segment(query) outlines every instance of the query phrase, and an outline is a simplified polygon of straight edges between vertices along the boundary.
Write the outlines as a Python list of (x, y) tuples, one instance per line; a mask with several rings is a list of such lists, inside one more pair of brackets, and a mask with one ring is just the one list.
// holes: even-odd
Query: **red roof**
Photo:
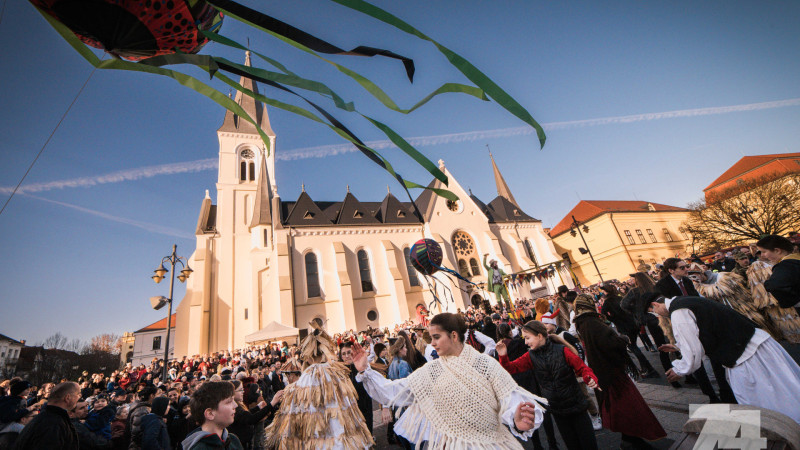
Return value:
[[(136, 333), (142, 332), (162, 330), (166, 328), (167, 319), (164, 318), (145, 327), (136, 331)], [(176, 312), (171, 317), (171, 326), (174, 327), (176, 326)]]
[(641, 201), (609, 200), (610, 201), (598, 200), (581, 200), (549, 233), (552, 238), (570, 230), (573, 214), (577, 220), (582, 223), (606, 213), (635, 212), (649, 212), (649, 204), (655, 208), (655, 212), (689, 211), (685, 208), (678, 207), (656, 203)]
[(786, 174), (800, 171), (800, 153), (786, 153), (782, 154), (775, 154), (751, 156), (746, 156), (742, 158), (716, 179), (707, 187), (704, 190), (707, 196), (713, 192), (718, 192), (733, 186), (737, 180), (741, 179), (745, 180), (758, 178), (770, 174)]

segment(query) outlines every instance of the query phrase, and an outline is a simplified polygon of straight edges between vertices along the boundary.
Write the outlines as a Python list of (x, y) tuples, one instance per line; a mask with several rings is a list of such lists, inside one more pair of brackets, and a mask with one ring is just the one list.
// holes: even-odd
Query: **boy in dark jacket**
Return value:
[(184, 450), (197, 450), (218, 449), (243, 450), (242, 444), (235, 435), (228, 433), (226, 428), (233, 423), (237, 405), (234, 398), (234, 388), (230, 382), (206, 382), (195, 391), (190, 402), (191, 416), (200, 423), (200, 427), (190, 433), (182, 443)]
[(92, 405), (92, 409), (88, 414), (85, 421), (86, 428), (98, 435), (106, 439), (111, 439), (111, 429), (110, 425), (116, 414), (116, 410), (113, 406), (109, 405), (107, 397), (103, 395), (99, 395)]
[(169, 411), (169, 399), (166, 397), (157, 397), (152, 401), (151, 408), (151, 412), (143, 417), (141, 422), (142, 436), (142, 441), (141, 446), (142, 450), (169, 450), (171, 446), (166, 424), (165, 422)]

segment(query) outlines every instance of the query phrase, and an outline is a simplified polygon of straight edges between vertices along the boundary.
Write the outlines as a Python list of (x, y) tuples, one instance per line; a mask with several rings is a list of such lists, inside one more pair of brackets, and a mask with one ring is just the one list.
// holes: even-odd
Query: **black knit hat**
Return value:
[(19, 396), (22, 392), (31, 387), (31, 385), (28, 381), (22, 380), (14, 380), (9, 386), (10, 396)]
[(161, 417), (166, 417), (169, 409), (169, 398), (161, 396), (163, 397), (157, 397), (152, 401), (151, 406), (151, 412)]

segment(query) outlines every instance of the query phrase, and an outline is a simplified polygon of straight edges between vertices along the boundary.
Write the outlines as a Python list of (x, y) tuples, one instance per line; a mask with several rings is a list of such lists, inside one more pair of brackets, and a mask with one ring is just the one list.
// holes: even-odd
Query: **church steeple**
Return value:
[[(261, 127), (264, 132), (270, 137), (274, 137), (275, 135), (271, 127), (266, 109), (262, 103), (249, 96), (237, 91), (235, 96), (235, 100)], [(239, 117), (231, 111), (226, 111), (225, 118), (223, 124), (218, 131), (225, 132), (257, 134), (255, 127), (249, 122)], [(258, 94), (258, 88), (256, 83), (250, 79), (242, 76), (239, 82), (242, 87)], [(250, 51), (246, 51), (245, 66), (251, 66)]]
[(252, 217), (249, 226), (251, 228), (261, 225), (272, 226), (271, 207), (271, 198), (272, 190), (270, 185), (266, 162), (266, 156), (263, 148), (260, 154), (261, 162)]
[(489, 153), (492, 163), (497, 190), (498, 195), (504, 197), (512, 203), (518, 206), (518, 204), (512, 194), (507, 184), (499, 170), (492, 155), (490, 150)]

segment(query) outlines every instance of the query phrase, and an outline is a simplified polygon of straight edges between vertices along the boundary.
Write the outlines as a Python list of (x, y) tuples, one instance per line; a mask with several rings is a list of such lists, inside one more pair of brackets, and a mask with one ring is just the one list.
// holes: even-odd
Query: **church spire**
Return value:
[[(262, 130), (269, 136), (275, 136), (271, 126), (265, 106), (259, 101), (248, 95), (243, 95), (243, 93), (237, 90), (234, 100), (260, 125)], [(256, 128), (249, 122), (241, 118), (230, 111), (226, 111), (225, 118), (223, 124), (218, 131), (240, 133), (257, 134)], [(241, 76), (239, 83), (242, 87), (255, 93), (259, 93), (257, 85), (252, 79)], [(248, 50), (245, 54), (245, 65), (251, 67), (251, 54)]]
[(272, 225), (271, 210), (271, 197), (272, 191), (269, 180), (267, 169), (265, 152), (262, 148), (261, 153), (261, 162), (252, 217), (250, 224), (250, 228), (262, 225)]
[(489, 150), (489, 153), (492, 163), (497, 190), (498, 195), (504, 197), (512, 203), (518, 206), (518, 204), (512, 194), (507, 184), (499, 170), (492, 155), (491, 150)]

